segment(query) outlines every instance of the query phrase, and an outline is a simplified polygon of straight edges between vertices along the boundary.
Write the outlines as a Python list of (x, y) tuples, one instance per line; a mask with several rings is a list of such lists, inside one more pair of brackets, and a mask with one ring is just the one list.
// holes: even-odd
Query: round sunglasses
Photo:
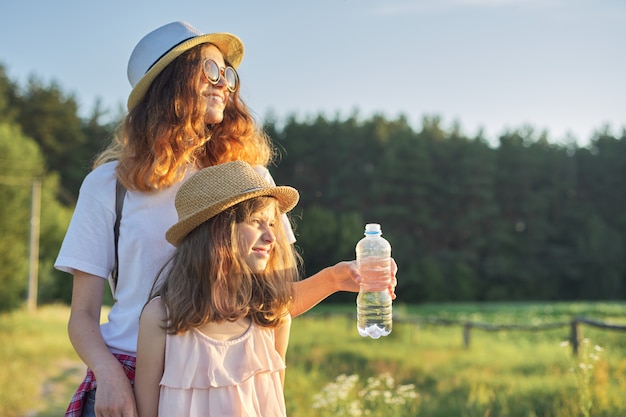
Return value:
[(216, 85), (220, 80), (223, 77), (226, 82), (227, 89), (231, 92), (235, 92), (238, 86), (239, 81), (237, 71), (230, 66), (228, 66), (221, 68), (219, 66), (214, 60), (207, 58), (202, 63), (203, 72), (208, 81), (213, 85)]

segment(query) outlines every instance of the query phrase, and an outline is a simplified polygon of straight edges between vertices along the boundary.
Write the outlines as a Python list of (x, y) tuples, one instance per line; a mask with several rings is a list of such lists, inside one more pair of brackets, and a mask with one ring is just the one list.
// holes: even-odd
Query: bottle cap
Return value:
[(382, 234), (380, 224), (374, 223), (368, 223), (370, 224), (366, 224), (365, 231), (364, 235), (365, 233), (367, 235), (370, 234)]

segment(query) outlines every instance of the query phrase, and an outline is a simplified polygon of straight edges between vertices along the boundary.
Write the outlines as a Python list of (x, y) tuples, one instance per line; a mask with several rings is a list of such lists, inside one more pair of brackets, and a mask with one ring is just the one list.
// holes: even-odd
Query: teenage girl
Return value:
[[(128, 100), (128, 112), (110, 145), (98, 156), (94, 168), (84, 180), (72, 219), (55, 264), (55, 268), (73, 274), (73, 288), (68, 333), (75, 350), (88, 368), (84, 379), (73, 396), (65, 417), (137, 417), (132, 387), (135, 366), (139, 317), (155, 276), (175, 249), (165, 238), (165, 233), (176, 221), (174, 198), (178, 189), (192, 173), (207, 167), (235, 160), (246, 161), (269, 182), (273, 181), (267, 167), (273, 161), (274, 149), (270, 140), (255, 121), (240, 95), (240, 81), (237, 70), (244, 56), (244, 45), (237, 36), (227, 33), (204, 33), (185, 22), (172, 22), (150, 32), (139, 41), (129, 58), (127, 73), (132, 88)], [(358, 291), (360, 277), (356, 261), (339, 262), (295, 283), (290, 313), (295, 317), (337, 291)], [(101, 324), (102, 300), (108, 277), (115, 268), (116, 258), (119, 272), (114, 303), (105, 322)], [(116, 221), (116, 183), (123, 184), (127, 191), (124, 198), (117, 247), (114, 238), (114, 225)], [(287, 221), (285, 231), (295, 243), (295, 237)], [(394, 292), (396, 268), (394, 264), (390, 292)]]

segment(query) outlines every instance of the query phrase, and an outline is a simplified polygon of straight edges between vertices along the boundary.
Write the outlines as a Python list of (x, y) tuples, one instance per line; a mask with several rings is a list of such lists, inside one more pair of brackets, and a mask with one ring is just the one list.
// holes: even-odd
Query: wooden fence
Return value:
[[(532, 325), (510, 324), (493, 324), (489, 323), (437, 318), (405, 317), (393, 317), (394, 324), (409, 324), (418, 325), (423, 324), (445, 326), (461, 326), (463, 330), (463, 343), (466, 348), (470, 347), (472, 329), (477, 329), (489, 332), (493, 332), (510, 330), (527, 331), (536, 331), (551, 330), (566, 327), (570, 327), (570, 332), (569, 341), (574, 355), (578, 355), (581, 338), (581, 325), (587, 325), (598, 328), (616, 331), (626, 331), (626, 325), (617, 325), (583, 317), (575, 317), (568, 321), (564, 321)], [(327, 318), (341, 316), (345, 316), (351, 319), (356, 319), (355, 314), (325, 313), (321, 314), (311, 313), (306, 313), (310, 317), (321, 316)]]
[(572, 353), (577, 356), (581, 339), (581, 332), (580, 327), (582, 324), (598, 328), (617, 331), (626, 331), (626, 325), (617, 325), (604, 322), (583, 317), (575, 317), (568, 321), (557, 322), (532, 325), (508, 324), (493, 324), (481, 322), (465, 321), (442, 319), (427, 319), (394, 317), (394, 323), (425, 324), (450, 326), (455, 324), (463, 327), (463, 343), (466, 348), (470, 346), (472, 329), (476, 329), (491, 332), (510, 330), (533, 331), (551, 330), (556, 328), (569, 327), (570, 331), (569, 341), (572, 347)]

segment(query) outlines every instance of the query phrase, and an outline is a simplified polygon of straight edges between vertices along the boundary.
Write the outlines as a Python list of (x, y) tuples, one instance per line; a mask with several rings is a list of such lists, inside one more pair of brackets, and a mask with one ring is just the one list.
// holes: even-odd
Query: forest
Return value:
[[(480, 133), (469, 138), (458, 126), (444, 127), (439, 116), (422, 116), (420, 129), (413, 128), (405, 114), (391, 120), (379, 115), (363, 118), (356, 112), (351, 116), (330, 118), (323, 115), (266, 121), (264, 127), (276, 145), (278, 156), (269, 168), (278, 183), (298, 188), (302, 198), (293, 213), (298, 246), (309, 274), (341, 260), (354, 259), (354, 247), (363, 234), (364, 223), (380, 223), (398, 265), (398, 298), (407, 303), (450, 301), (607, 300), (622, 299), (626, 294), (626, 126), (616, 133), (608, 126), (600, 126), (587, 145), (557, 143), (528, 125), (502, 133), (496, 138), (486, 138)], [(109, 141), (120, 117), (96, 103), (89, 117), (80, 117), (76, 98), (53, 82), (46, 84), (32, 75), (24, 87), (11, 80), (0, 63), (0, 249), (0, 312), (15, 309), (25, 301), (29, 271), (29, 240), (34, 180), (42, 181), (40, 222), (38, 303), (70, 302), (71, 277), (52, 268), (76, 201), (82, 179), (89, 172), (93, 158)], [(353, 301), (353, 294), (336, 294), (330, 301)]]

